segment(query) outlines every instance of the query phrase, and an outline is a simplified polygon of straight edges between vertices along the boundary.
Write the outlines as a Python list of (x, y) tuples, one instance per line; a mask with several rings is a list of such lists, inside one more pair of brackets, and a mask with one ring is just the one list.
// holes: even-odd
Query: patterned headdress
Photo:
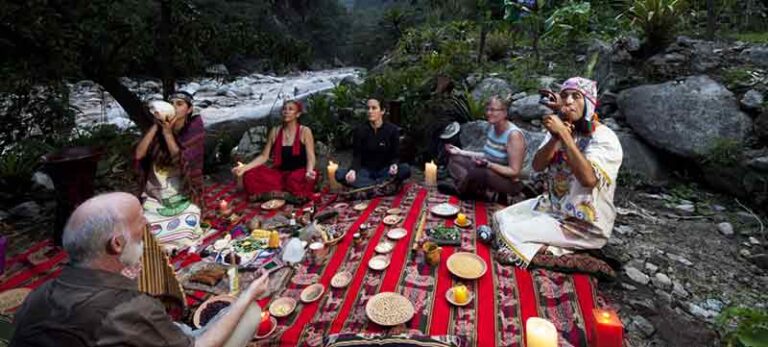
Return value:
[(597, 116), (595, 111), (598, 104), (597, 97), (597, 82), (581, 77), (571, 77), (562, 84), (560, 91), (569, 90), (575, 90), (581, 93), (585, 100), (584, 116), (583, 118), (585, 129), (581, 129), (589, 134), (594, 130), (594, 126), (593, 121), (597, 120)]

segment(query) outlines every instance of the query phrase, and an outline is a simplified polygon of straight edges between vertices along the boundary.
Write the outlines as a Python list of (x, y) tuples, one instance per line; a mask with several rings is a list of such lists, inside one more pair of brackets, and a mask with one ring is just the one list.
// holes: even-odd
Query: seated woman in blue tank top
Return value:
[(457, 193), (462, 197), (484, 196), (488, 191), (510, 194), (518, 194), (522, 188), (519, 177), (525, 157), (525, 140), (522, 131), (515, 125), (508, 120), (508, 104), (500, 98), (496, 96), (489, 99), (485, 112), (487, 120), (490, 125), (487, 134), (487, 138), (482, 152), (474, 152), (460, 149), (452, 145), (447, 145), (446, 150), (450, 155), (448, 170), (454, 181), (454, 186), (448, 187), (441, 185), (441, 187), (450, 192)]

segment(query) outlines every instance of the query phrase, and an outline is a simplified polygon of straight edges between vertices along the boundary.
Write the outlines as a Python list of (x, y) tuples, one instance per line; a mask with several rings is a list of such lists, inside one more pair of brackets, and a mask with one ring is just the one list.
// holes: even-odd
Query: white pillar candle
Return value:
[(437, 183), (437, 167), (434, 163), (434, 161), (430, 161), (432, 162), (425, 163), (425, 170), (424, 168), (425, 176), (425, 184), (428, 186), (435, 186)]
[(526, 347), (558, 347), (558, 332), (554, 325), (548, 320), (536, 317), (530, 317), (526, 323)]
[(335, 190), (339, 188), (339, 185), (335, 178), (335, 175), (338, 168), (338, 164), (332, 161), (329, 161), (329, 163), (327, 167), (327, 171), (330, 188), (331, 190)]

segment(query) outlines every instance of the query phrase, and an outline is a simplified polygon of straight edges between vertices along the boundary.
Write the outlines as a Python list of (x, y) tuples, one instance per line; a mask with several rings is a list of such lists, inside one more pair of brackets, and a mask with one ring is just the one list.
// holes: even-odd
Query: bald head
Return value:
[(71, 215), (65, 227), (63, 234), (63, 247), (68, 253), (73, 264), (82, 264), (98, 260), (103, 257), (118, 257), (121, 249), (114, 249), (113, 239), (120, 237), (124, 239), (122, 243), (132, 240), (141, 239), (141, 229), (145, 222), (141, 205), (136, 197), (128, 193), (116, 192), (96, 196), (82, 203)]

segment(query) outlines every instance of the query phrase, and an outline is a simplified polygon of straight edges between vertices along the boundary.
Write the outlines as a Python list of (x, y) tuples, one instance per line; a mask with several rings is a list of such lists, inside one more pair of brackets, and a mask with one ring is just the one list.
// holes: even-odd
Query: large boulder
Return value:
[(267, 141), (269, 129), (267, 126), (261, 125), (249, 129), (249, 130), (244, 133), (236, 149), (235, 156), (236, 159), (244, 162), (252, 160), (256, 156), (261, 153)]
[(745, 93), (740, 102), (744, 110), (750, 112), (754, 112), (759, 113), (760, 109), (761, 110), (764, 99), (763, 95), (757, 90), (751, 89)]
[(540, 97), (539, 95), (531, 95), (515, 101), (510, 105), (509, 112), (510, 117), (514, 118), (518, 117), (524, 120), (528, 120), (539, 119), (548, 114), (552, 114), (552, 111), (539, 103)]
[(744, 142), (752, 129), (752, 119), (739, 109), (739, 105), (733, 94), (723, 86), (706, 76), (692, 76), (680, 81), (674, 81), (653, 85), (644, 85), (626, 90), (619, 94), (618, 104), (628, 123), (644, 140), (653, 146), (684, 157), (695, 158), (702, 158), (711, 151), (719, 140), (729, 140), (739, 142)]
[(734, 196), (746, 199), (750, 201), (764, 209), (768, 208), (768, 173), (768, 149), (761, 150), (744, 151), (743, 157), (727, 165), (715, 164), (703, 164), (701, 170), (704, 180), (711, 186), (716, 189)]
[(752, 64), (762, 67), (768, 67), (768, 46), (754, 46), (746, 49), (742, 51), (741, 56), (742, 59)]
[(641, 178), (647, 181), (658, 183), (666, 182), (669, 178), (669, 172), (666, 167), (662, 162), (660, 156), (633, 134), (629, 132), (619, 131), (616, 134), (622, 146), (623, 154), (623, 158), (620, 172)]
[(755, 123), (755, 132), (757, 137), (762, 141), (768, 142), (768, 110), (765, 110), (756, 118)]
[(489, 125), (487, 121), (480, 120), (465, 123), (461, 125), (460, 135), (460, 139), (463, 149), (480, 152), (482, 150), (486, 140), (486, 136)]
[(472, 97), (476, 100), (482, 100), (484, 104), (487, 99), (495, 95), (498, 95), (502, 97), (516, 93), (519, 90), (503, 79), (497, 78), (487, 78), (482, 80), (472, 92)]

